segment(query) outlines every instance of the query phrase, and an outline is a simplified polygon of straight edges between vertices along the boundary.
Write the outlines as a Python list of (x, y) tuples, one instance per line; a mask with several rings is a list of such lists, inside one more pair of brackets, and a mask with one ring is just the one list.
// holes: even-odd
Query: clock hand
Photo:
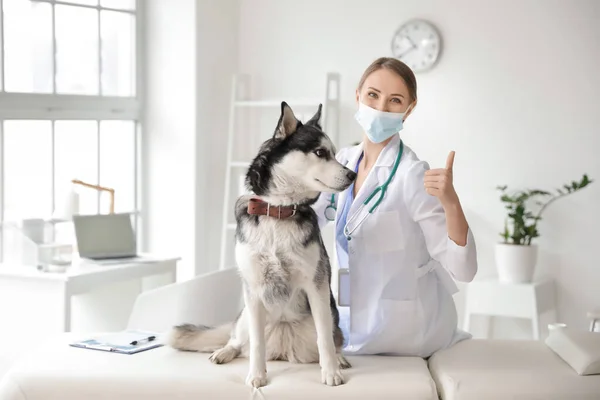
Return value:
[(413, 48), (417, 48), (416, 44), (415, 44), (409, 36), (406, 36), (406, 37), (410, 42), (413, 47)]
[(403, 57), (409, 53), (417, 48), (413, 42), (412, 43), (412, 40), (410, 41), (412, 45), (411, 45), (410, 49), (407, 50), (403, 53), (396, 57), (400, 58)]
[(413, 47), (410, 48), (396, 57), (400, 58), (403, 57), (410, 52), (415, 49), (417, 48), (413, 46)]

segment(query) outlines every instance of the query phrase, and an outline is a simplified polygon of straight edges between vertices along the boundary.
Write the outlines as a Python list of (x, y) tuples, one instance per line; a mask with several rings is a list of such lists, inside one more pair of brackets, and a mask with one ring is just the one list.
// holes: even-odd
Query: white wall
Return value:
[[(449, 150), (455, 150), (455, 184), (476, 237), (479, 251), (480, 277), (496, 275), (493, 250), (503, 223), (503, 211), (495, 185), (506, 184), (513, 188), (534, 187), (552, 189), (588, 173), (597, 181), (585, 191), (556, 203), (548, 211), (540, 226), (542, 235), (537, 242), (541, 247), (539, 274), (550, 274), (558, 280), (559, 317), (568, 324), (586, 327), (585, 312), (595, 306), (600, 307), (600, 265), (595, 250), (599, 243), (600, 210), (597, 206), (600, 193), (600, 134), (600, 73), (600, 2), (593, 0), (558, 1), (554, 0), (485, 2), (472, 0), (439, 1), (361, 0), (242, 0), (239, 37), (239, 69), (262, 78), (262, 95), (269, 97), (307, 97), (322, 93), (321, 83), (326, 72), (336, 70), (342, 73), (342, 99), (341, 136), (349, 143), (360, 138), (360, 129), (353, 119), (355, 87), (363, 70), (377, 56), (390, 55), (391, 35), (402, 22), (414, 17), (425, 18), (435, 23), (442, 32), (445, 47), (438, 68), (418, 76), (419, 105), (407, 123), (403, 136), (410, 146), (434, 167), (443, 167)], [(529, 324), (502, 320), (497, 329), (509, 330), (514, 337), (530, 335)], [(462, 294), (458, 294), (458, 310), (462, 312)]]
[(237, 66), (238, 13), (239, 9), (238, 0), (146, 0), (145, 4), (145, 29), (146, 77), (144, 83), (146, 103), (145, 127), (142, 154), (144, 159), (143, 180), (144, 250), (182, 257), (179, 270), (179, 279), (187, 279), (197, 274), (214, 269), (216, 261), (210, 259), (210, 250), (218, 245), (219, 236), (215, 234), (220, 220), (220, 203), (221, 188), (208, 190), (211, 184), (219, 186), (219, 178), (214, 177), (212, 164), (221, 161), (224, 151), (230, 76)]
[(197, 205), (196, 221), (197, 225), (196, 248), (199, 253), (197, 272), (207, 272), (218, 268), (221, 224), (224, 186), (224, 176), (214, 171), (224, 171), (231, 90), (232, 75), (236, 72), (238, 65), (239, 14), (240, 6), (239, 0), (199, 0), (197, 4), (198, 28), (197, 40), (198, 74), (197, 90), (198, 96), (197, 164), (196, 171), (197, 177), (196, 196), (205, 204), (205, 208)]
[(146, 101), (145, 122), (142, 156), (144, 160), (143, 177), (143, 225), (146, 232), (144, 247), (153, 252), (170, 254), (182, 257), (179, 270), (183, 276), (190, 276), (195, 260), (194, 242), (195, 224), (195, 181), (196, 85), (196, 25), (194, 0), (179, 0), (177, 8), (161, 0), (150, 0), (145, 3), (146, 18), (145, 25), (146, 80), (144, 88)]

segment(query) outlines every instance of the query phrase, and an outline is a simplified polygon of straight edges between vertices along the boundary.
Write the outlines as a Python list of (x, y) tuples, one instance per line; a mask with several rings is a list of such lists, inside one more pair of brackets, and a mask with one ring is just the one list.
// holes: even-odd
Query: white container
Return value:
[(537, 261), (538, 249), (536, 245), (521, 245), (502, 243), (497, 243), (495, 255), (496, 265), (499, 277), (499, 281), (503, 283), (529, 283), (532, 281)]
[(52, 231), (53, 225), (50, 223), (41, 219), (28, 219), (13, 223), (7, 223), (0, 225), (5, 243), (5, 250), (4, 254), (5, 262), (19, 264), (25, 266), (41, 267), (43, 269), (48, 265), (70, 265), (72, 261), (73, 245), (69, 243), (55, 241), (55, 239)]
[(29, 219), (24, 219), (20, 221), (20, 228), (24, 236), (28, 238), (33, 242), (38, 244), (46, 242), (47, 224), (44, 219), (36, 218)]

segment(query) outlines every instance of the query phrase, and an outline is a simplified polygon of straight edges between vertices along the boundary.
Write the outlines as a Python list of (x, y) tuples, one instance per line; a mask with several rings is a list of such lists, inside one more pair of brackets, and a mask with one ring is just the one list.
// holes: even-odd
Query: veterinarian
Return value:
[(455, 281), (470, 282), (478, 271), (475, 242), (453, 185), (454, 151), (449, 154), (445, 167), (432, 169), (403, 142), (399, 134), (417, 103), (417, 82), (412, 70), (398, 59), (380, 57), (365, 70), (356, 90), (357, 110), (355, 118), (364, 131), (364, 140), (354, 147), (342, 149), (336, 156), (339, 162), (358, 173), (354, 184), (340, 194), (322, 193), (314, 205), (321, 227), (330, 221), (335, 221), (336, 251), (340, 270), (339, 285), (340, 324), (345, 336), (345, 354), (385, 354), (427, 357), (472, 335), (457, 329), (457, 315), (452, 295), (458, 290)]

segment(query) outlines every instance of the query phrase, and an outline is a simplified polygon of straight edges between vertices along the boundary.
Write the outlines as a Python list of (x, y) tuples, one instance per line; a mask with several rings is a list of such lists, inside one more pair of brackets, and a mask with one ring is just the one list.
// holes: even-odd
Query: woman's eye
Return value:
[(325, 150), (321, 149), (317, 149), (316, 151), (315, 149), (315, 155), (320, 158), (325, 157), (326, 153)]
[(373, 92), (371, 92), (368, 94), (370, 97), (377, 98), (377, 94)]
[(396, 104), (401, 104), (401, 100), (397, 98), (393, 98), (392, 101), (393, 102), (398, 103)]

